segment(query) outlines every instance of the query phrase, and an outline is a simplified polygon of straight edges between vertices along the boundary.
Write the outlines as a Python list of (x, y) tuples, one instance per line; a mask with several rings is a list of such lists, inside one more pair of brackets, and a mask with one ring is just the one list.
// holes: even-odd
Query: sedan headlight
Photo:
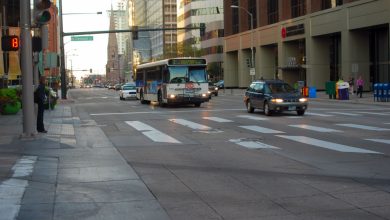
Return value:
[(218, 91), (218, 87), (216, 87), (215, 90)]
[(301, 98), (300, 97), (299, 102), (307, 102), (309, 100), (306, 98)]
[(278, 103), (282, 103), (283, 101), (283, 99), (275, 98), (277, 99), (271, 99), (271, 102)]

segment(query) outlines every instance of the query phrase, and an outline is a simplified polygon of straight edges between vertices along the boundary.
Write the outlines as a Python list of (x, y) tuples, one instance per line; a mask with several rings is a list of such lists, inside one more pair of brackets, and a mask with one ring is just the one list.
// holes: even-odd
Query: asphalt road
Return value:
[(172, 219), (390, 219), (390, 147), (390, 109), (362, 104), (347, 104), (342, 102), (310, 101), (309, 109), (303, 117), (298, 117), (295, 112), (278, 114), (268, 117), (258, 110), (251, 114), (246, 112), (242, 96), (221, 94), (198, 108), (192, 106), (170, 107), (160, 108), (157, 104), (143, 105), (137, 100), (120, 101), (118, 92), (111, 90), (95, 88), (91, 89), (72, 89), (69, 96), (75, 101), (73, 110), (85, 119), (94, 120), (125, 159), (135, 170)]

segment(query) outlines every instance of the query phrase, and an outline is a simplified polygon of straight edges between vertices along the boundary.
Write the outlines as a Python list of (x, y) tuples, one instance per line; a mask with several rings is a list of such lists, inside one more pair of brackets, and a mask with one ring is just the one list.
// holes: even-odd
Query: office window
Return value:
[(343, 0), (322, 0), (322, 10), (328, 9), (329, 8), (333, 8), (339, 6), (343, 4)]
[(305, 15), (306, 13), (306, 0), (291, 0), (291, 17), (293, 18)]
[(268, 24), (272, 24), (278, 22), (279, 18), (278, 11), (278, 1), (272, 0), (268, 0)]

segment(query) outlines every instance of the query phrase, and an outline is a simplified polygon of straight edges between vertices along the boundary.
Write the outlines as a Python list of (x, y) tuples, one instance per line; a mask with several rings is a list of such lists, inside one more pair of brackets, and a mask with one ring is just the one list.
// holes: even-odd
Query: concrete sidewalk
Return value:
[(21, 140), (19, 137), (22, 132), (22, 114), (12, 115), (0, 115), (0, 220), (23, 219), (114, 219), (170, 219), (166, 213), (134, 171), (126, 162), (111, 143), (96, 123), (88, 118), (81, 118), (76, 114), (72, 114), (70, 101), (58, 104), (54, 111), (45, 111), (45, 123), (48, 134), (40, 134), (32, 140)]

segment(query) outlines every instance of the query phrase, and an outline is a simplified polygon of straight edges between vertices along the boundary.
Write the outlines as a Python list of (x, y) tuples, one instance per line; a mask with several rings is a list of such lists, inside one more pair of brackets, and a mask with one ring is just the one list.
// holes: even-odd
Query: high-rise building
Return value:
[[(141, 63), (150, 62), (151, 60), (151, 45), (150, 36), (148, 31), (140, 31), (138, 34), (138, 39), (133, 41), (133, 53), (134, 66)], [(133, 0), (134, 7), (133, 24), (134, 26), (138, 26), (138, 29), (143, 30), (141, 29), (147, 28), (147, 0)]]
[[(146, 2), (146, 21), (147, 27), (152, 28), (177, 28), (177, 15), (176, 0), (150, 0)], [(172, 57), (176, 57), (177, 35), (176, 30), (165, 30), (163, 31), (152, 31), (149, 33), (151, 42), (151, 52), (152, 60), (157, 60)]]
[[(296, 0), (292, 1), (278, 0), (233, 0), (224, 2), (225, 31), (224, 48), (224, 78), (226, 87), (247, 87), (252, 79), (250, 67), (246, 61), (251, 60), (253, 47), (255, 74), (252, 78), (280, 78), (294, 85), (298, 81), (304, 81), (309, 86), (324, 90), (327, 81), (346, 80), (362, 76), (365, 82), (364, 89), (372, 89), (373, 84), (379, 82), (389, 82), (390, 78), (389, 50), (390, 40), (389, 30), (390, 22), (390, 7), (389, 0)], [(250, 25), (253, 21), (253, 31)]]
[(182, 30), (178, 31), (178, 42), (179, 54), (183, 56), (201, 56), (207, 60), (208, 64), (208, 71), (212, 80), (218, 80), (223, 78), (222, 61), (223, 63), (223, 40), (224, 34), (223, 0), (201, 0), (195, 1), (179, 0), (178, 4), (178, 15), (177, 24), (178, 28), (200, 28), (200, 23), (204, 23), (206, 27), (205, 35), (201, 37), (199, 29), (189, 30)]
[[(106, 75), (106, 80), (110, 83), (112, 84), (121, 82), (120, 63), (120, 55), (118, 50), (117, 35), (114, 33), (109, 33), (107, 49), (107, 54)], [(111, 30), (115, 30), (115, 19), (112, 12), (111, 14), (110, 12), (110, 24), (109, 29)]]

